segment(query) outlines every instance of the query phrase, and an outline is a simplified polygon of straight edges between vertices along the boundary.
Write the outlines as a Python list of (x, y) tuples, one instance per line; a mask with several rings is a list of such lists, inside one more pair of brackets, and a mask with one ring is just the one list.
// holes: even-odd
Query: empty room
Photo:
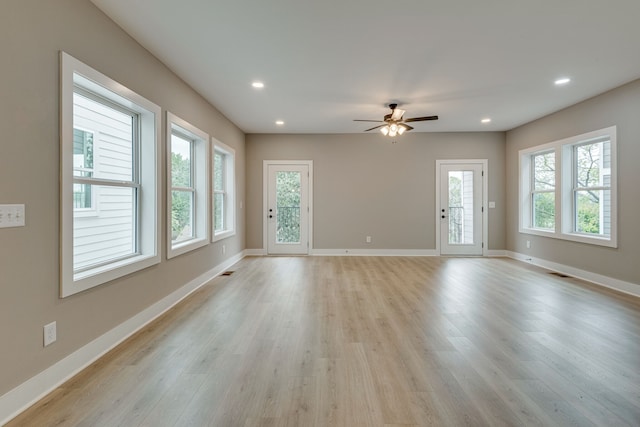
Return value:
[(0, 18), (1, 92), (0, 219), (0, 425), (15, 426), (640, 426), (640, 166), (640, 57), (638, 53), (640, 2), (629, 0), (510, 1), (300, 1), (4, 0)]

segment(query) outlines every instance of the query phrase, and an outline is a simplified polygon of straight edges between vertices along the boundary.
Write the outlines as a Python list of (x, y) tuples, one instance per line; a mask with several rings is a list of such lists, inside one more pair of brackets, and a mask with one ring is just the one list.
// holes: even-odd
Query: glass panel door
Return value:
[(482, 164), (442, 164), (440, 172), (441, 197), (440, 204), (440, 239), (441, 247), (439, 252), (443, 255), (482, 255)]
[(308, 254), (308, 202), (309, 166), (305, 164), (268, 164), (267, 198), (267, 250), (269, 254)]

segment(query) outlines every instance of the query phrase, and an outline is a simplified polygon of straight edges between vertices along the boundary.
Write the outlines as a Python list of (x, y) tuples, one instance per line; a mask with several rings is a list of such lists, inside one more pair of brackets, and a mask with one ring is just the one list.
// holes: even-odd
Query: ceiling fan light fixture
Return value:
[(389, 127), (387, 126), (383, 126), (385, 127), (380, 128), (380, 132), (385, 136), (387, 136), (389, 133)]
[(399, 126), (398, 124), (398, 129), (397, 131), (399, 135), (402, 135), (407, 129), (404, 125), (400, 124)]

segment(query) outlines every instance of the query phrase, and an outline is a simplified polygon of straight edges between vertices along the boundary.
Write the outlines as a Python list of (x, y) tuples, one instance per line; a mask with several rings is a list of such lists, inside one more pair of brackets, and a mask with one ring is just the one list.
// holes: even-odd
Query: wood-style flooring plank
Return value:
[(392, 257), (248, 257), (233, 266), (234, 274), (213, 280), (13, 420), (7, 426), (125, 426), (129, 427), (218, 426), (268, 427), (307, 426), (633, 426), (640, 426), (640, 300), (571, 278), (559, 278), (542, 269), (512, 260), (492, 258)]

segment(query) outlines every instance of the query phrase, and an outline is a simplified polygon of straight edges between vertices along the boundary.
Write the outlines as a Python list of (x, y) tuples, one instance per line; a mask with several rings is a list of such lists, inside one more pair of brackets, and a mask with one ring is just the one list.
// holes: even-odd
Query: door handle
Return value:
[(271, 215), (269, 215), (269, 218), (273, 218), (273, 216)]
[(446, 218), (445, 215), (442, 215), (441, 218), (444, 219)]

